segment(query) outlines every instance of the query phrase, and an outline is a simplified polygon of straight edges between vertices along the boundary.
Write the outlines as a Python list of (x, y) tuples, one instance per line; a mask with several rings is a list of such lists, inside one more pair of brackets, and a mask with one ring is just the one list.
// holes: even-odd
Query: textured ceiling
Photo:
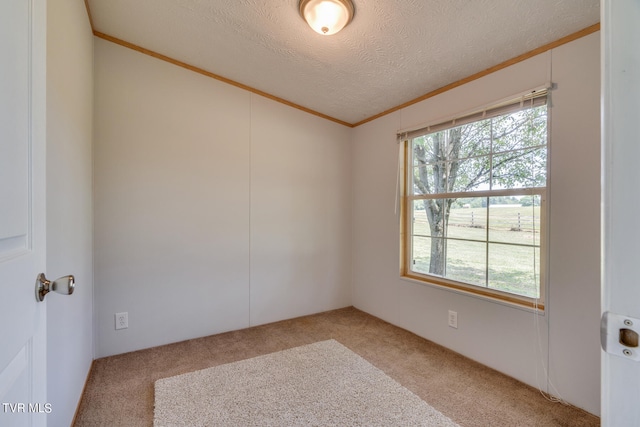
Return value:
[(600, 0), (354, 0), (356, 12), (353, 22), (337, 35), (323, 36), (311, 30), (298, 13), (298, 0), (87, 0), (95, 31), (123, 40), (345, 122), (356, 123), (430, 92), (590, 26), (599, 22)]

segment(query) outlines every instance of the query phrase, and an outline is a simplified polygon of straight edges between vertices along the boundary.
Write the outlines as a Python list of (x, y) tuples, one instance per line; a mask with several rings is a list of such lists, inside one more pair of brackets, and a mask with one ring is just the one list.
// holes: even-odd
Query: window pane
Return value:
[(424, 204), (428, 201), (420, 200), (414, 200), (413, 203), (413, 229), (412, 234), (426, 236), (430, 235), (430, 229), (428, 221), (427, 216), (424, 209)]
[[(460, 158), (461, 147), (464, 137), (462, 127), (457, 127), (437, 132), (412, 139), (412, 145), (413, 165), (416, 166), (420, 164), (443, 162), (452, 158)], [(486, 141), (476, 141), (477, 144), (481, 143), (486, 145)]]
[(495, 155), (493, 157), (492, 189), (504, 189), (544, 187), (546, 184), (546, 172), (547, 150), (545, 146), (544, 148), (518, 150)]
[(543, 145), (547, 144), (547, 110), (546, 106), (542, 106), (499, 117), (493, 119), (493, 152), (496, 153)]
[(487, 198), (459, 198), (452, 201), (449, 215), (449, 219), (447, 233), (447, 237), (482, 241), (486, 241), (486, 219), (487, 211), (486, 206)]
[(459, 241), (447, 239), (446, 244), (446, 278), (466, 283), (482, 286), (486, 286), (486, 243), (476, 242)]
[(431, 274), (441, 276), (443, 275), (444, 267), (444, 257), (440, 255), (443, 251), (444, 243), (444, 239), (427, 237), (414, 236), (412, 239), (413, 249), (413, 257), (411, 269), (413, 271), (424, 274)]
[(545, 187), (547, 184), (547, 155), (548, 155), (546, 147), (535, 149), (530, 152), (531, 171), (529, 186), (532, 187)]
[(479, 191), (489, 189), (490, 175), (490, 156), (479, 157), (460, 160), (448, 163), (448, 168), (447, 173), (450, 181), (449, 186), (451, 192)]
[[(431, 135), (425, 135), (413, 139), (411, 142), (411, 146), (413, 159), (413, 165), (417, 166), (421, 164), (430, 163), (437, 161), (437, 159), (434, 159), (434, 141)], [(445, 159), (439, 159), (442, 161)]]
[(417, 195), (438, 194), (447, 191), (446, 182), (446, 177), (445, 164), (441, 162), (434, 164), (425, 164), (414, 167), (413, 176), (413, 194)]
[(412, 160), (412, 166), (415, 166), (414, 167), (419, 165), (419, 158), (416, 153), (416, 146), (424, 146), (424, 136), (420, 136), (420, 137), (413, 138), (409, 143), (409, 149), (411, 153), (410, 156)]
[(449, 131), (442, 131), (412, 139), (412, 150), (414, 161), (414, 166), (424, 164), (443, 162), (446, 160), (446, 133)]
[[(453, 156), (461, 159), (486, 155), (490, 154), (491, 144), (491, 119), (475, 122), (460, 126), (461, 133), (460, 142), (460, 148), (457, 156)], [(449, 156), (450, 161), (452, 156)]]
[[(534, 196), (504, 196), (490, 198), (489, 217), (489, 240), (492, 242), (498, 242), (527, 245), (539, 245), (539, 235), (540, 227), (539, 206), (532, 206)], [(529, 205), (524, 207), (522, 203)]]
[(526, 116), (528, 120), (521, 137), (520, 144), (523, 147), (531, 147), (535, 146), (546, 145), (548, 136), (547, 129), (547, 105), (542, 106), (526, 110), (521, 113)]
[(416, 235), (443, 237), (445, 230), (444, 222), (445, 218), (442, 212), (443, 212), (445, 200), (441, 199), (435, 199), (433, 200), (417, 200), (413, 201), (413, 234)]
[(539, 275), (540, 267), (540, 248), (524, 247), (511, 245), (497, 244), (489, 244), (489, 260), (488, 264), (489, 288), (508, 292), (524, 296), (536, 298), (539, 297), (539, 289), (540, 279)]
[(533, 235), (532, 239), (535, 246), (540, 246), (541, 226), (541, 203), (542, 197), (539, 195), (534, 195), (530, 196), (524, 196), (519, 199), (525, 216), (522, 220), (522, 230), (527, 233), (531, 233)]

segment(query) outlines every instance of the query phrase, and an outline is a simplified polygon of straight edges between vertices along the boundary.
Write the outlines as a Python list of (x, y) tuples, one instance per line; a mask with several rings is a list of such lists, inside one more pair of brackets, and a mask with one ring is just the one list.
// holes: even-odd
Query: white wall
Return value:
[(600, 53), (599, 33), (553, 50), (553, 79), (559, 86), (553, 95), (551, 166), (550, 210), (550, 274), (549, 355), (551, 379), (565, 398), (593, 413), (600, 414), (600, 199), (597, 195), (600, 190)]
[(70, 273), (76, 276), (76, 288), (71, 297), (50, 293), (45, 300), (47, 305), (48, 400), (53, 410), (48, 417), (48, 425), (57, 426), (70, 425), (82, 392), (93, 357), (92, 179), (93, 52), (93, 37), (83, 2), (72, 0), (49, 0), (47, 18), (47, 261), (46, 274), (50, 280)]
[[(353, 137), (353, 302), (356, 307), (416, 333), (531, 385), (559, 394), (568, 401), (595, 414), (599, 413), (599, 195), (599, 34), (593, 34), (356, 128)], [(548, 306), (546, 316), (536, 316), (530, 311), (457, 292), (399, 279), (399, 221), (394, 212), (398, 149), (394, 139), (397, 130), (464, 112), (544, 84), (549, 81), (556, 83), (558, 88), (552, 92), (550, 155), (549, 224), (550, 229)], [(459, 329), (447, 327), (448, 309), (458, 311)], [(544, 372), (548, 362), (551, 379), (557, 390), (550, 389)]]
[(251, 245), (250, 249), (251, 299), (251, 324), (261, 324), (351, 305), (351, 201), (349, 129), (258, 96), (252, 96), (251, 151)]
[[(97, 356), (101, 357), (350, 305), (350, 240), (349, 129), (97, 38), (95, 44), (95, 256)], [(129, 329), (114, 330), (114, 315), (117, 311), (129, 313)]]

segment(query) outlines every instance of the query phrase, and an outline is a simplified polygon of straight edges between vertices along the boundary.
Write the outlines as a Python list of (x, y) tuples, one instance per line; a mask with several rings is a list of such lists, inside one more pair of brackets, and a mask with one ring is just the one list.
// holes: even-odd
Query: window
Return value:
[(547, 179), (547, 104), (545, 91), (533, 91), (530, 96), (448, 122), (403, 134), (405, 159), (404, 168), (405, 173), (402, 208), (402, 276), (529, 306), (542, 307), (544, 287), (545, 210)]

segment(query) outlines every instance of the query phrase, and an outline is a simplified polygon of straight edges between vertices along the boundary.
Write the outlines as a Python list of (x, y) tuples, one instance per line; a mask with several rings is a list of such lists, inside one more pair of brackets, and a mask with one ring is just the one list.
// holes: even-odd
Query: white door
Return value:
[(46, 302), (36, 302), (35, 291), (36, 278), (45, 268), (45, 234), (46, 216), (45, 212), (46, 58), (46, 0), (0, 0), (0, 426), (46, 426), (46, 413), (55, 410), (46, 403)]
[(640, 0), (603, 0), (601, 4), (602, 9), (601, 32), (603, 111), (603, 253), (603, 277), (602, 312), (621, 316), (615, 331), (610, 331), (612, 353), (602, 353), (602, 426), (640, 426), (640, 359), (640, 347), (636, 346), (633, 337), (626, 337), (618, 332), (619, 328), (640, 331), (640, 282), (638, 270), (640, 263), (640, 175), (640, 60)]

